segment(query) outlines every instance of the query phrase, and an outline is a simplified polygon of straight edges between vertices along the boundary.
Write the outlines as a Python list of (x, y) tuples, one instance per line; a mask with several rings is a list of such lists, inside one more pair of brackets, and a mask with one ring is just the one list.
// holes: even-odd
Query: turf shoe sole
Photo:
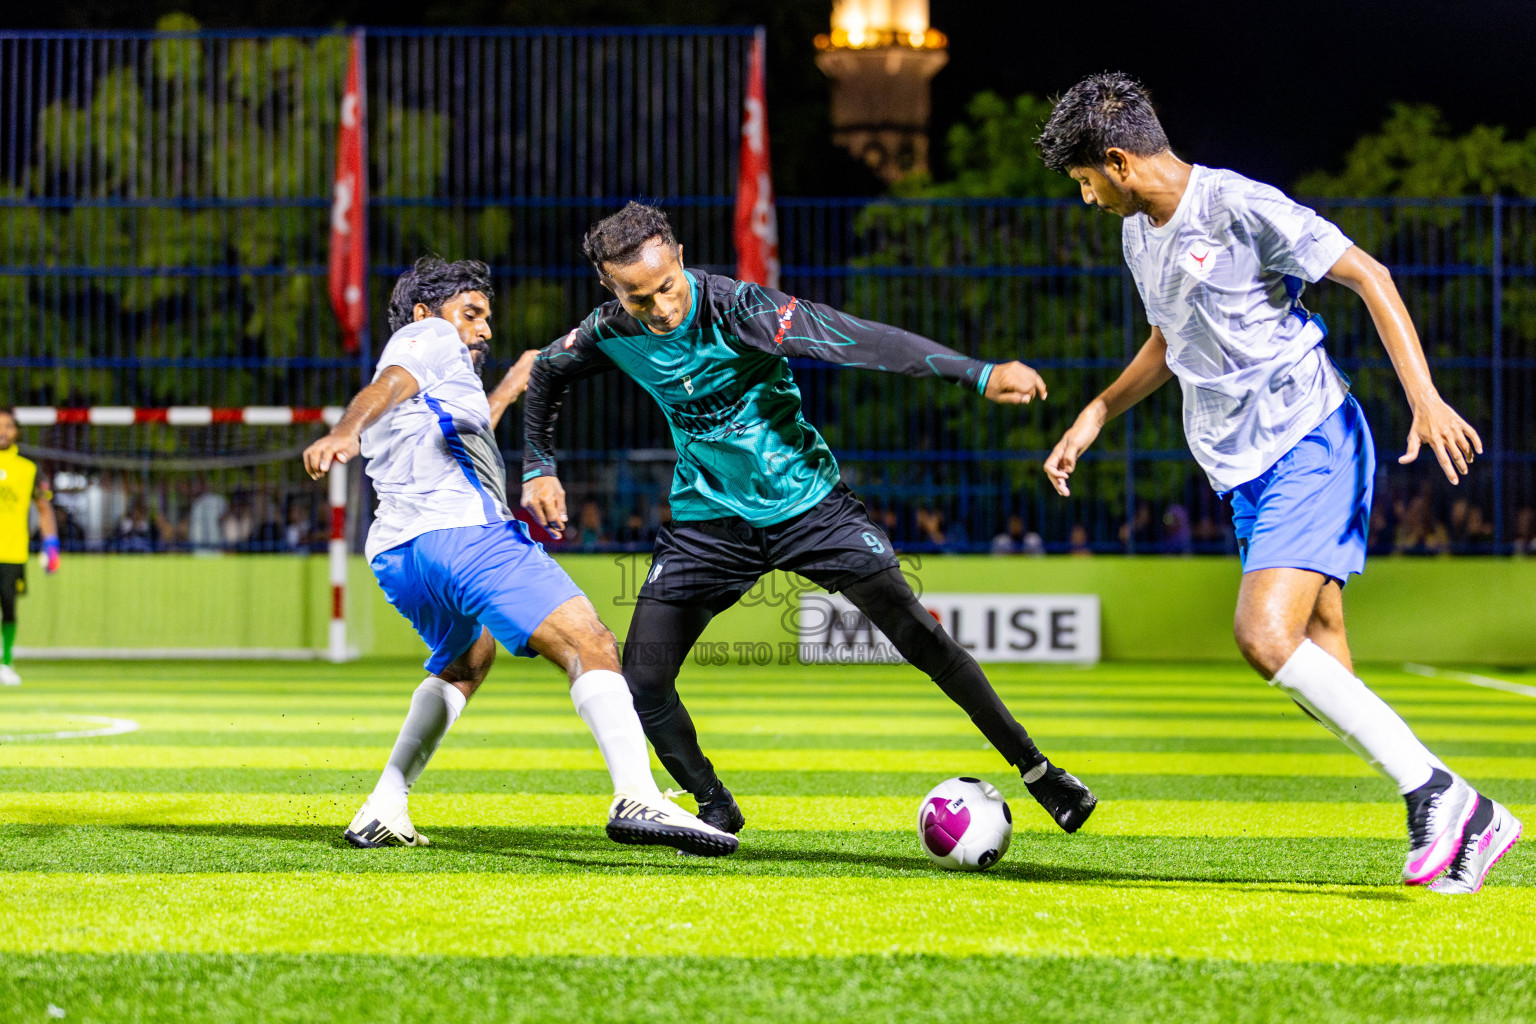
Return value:
[(397, 811), (380, 813), (373, 808), (370, 800), (363, 805), (344, 834), (344, 839), (354, 847), (365, 848), (428, 846), (431, 842), (414, 828), (409, 818), (407, 809), (404, 805)]
[(622, 793), (616, 795), (610, 810), (606, 830), (608, 837), (615, 842), (628, 845), (661, 845), (699, 856), (724, 856), (735, 852), (740, 844), (736, 837), (706, 823), (669, 800), (641, 799)]
[(1436, 768), (1427, 783), (1405, 795), (1410, 850), (1403, 868), (1402, 876), (1405, 885), (1420, 885), (1429, 882), (1450, 866), (1458, 851), (1466, 828), (1476, 809), (1478, 801), (1477, 793), (1464, 781), (1442, 769)]
[(1046, 760), (1024, 772), (1025, 787), (1063, 830), (1069, 833), (1077, 831), (1087, 820), (1096, 806), (1097, 799), (1088, 787), (1074, 776)]
[(1479, 794), (1477, 810), (1470, 821), (1450, 867), (1445, 875), (1431, 883), (1430, 890), (1444, 894), (1472, 894), (1480, 890), (1488, 873), (1501, 857), (1511, 849), (1522, 834), (1522, 824), (1504, 806)]

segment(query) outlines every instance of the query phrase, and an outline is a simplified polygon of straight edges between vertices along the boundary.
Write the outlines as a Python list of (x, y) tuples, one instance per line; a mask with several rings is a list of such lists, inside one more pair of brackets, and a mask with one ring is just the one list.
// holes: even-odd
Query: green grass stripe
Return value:
[[(108, 706), (124, 714), (283, 715), (309, 717), (344, 714), (381, 714), (409, 702), (411, 687), (402, 687), (395, 693), (369, 696), (303, 691), (263, 698), (235, 694), (95, 693), (66, 697), (45, 692), (29, 692), (25, 698), (9, 695), (0, 713), (96, 713)], [(999, 693), (1022, 713), (1049, 716), (1265, 716), (1294, 709), (1281, 693), (1265, 687), (1252, 692), (1176, 698), (1163, 695), (1085, 694), (1050, 695), (1000, 686)], [(683, 683), (678, 688), (691, 708), (701, 713), (760, 713), (770, 715), (842, 715), (871, 716), (910, 715), (953, 706), (936, 688), (924, 681), (910, 693), (876, 693), (851, 696), (845, 688), (822, 695), (768, 696), (746, 682), (734, 692), (709, 692)], [(1536, 700), (1508, 695), (1502, 700), (1470, 699), (1466, 693), (1448, 694), (1439, 700), (1415, 691), (1397, 695), (1383, 689), (1382, 694), (1404, 714), (1472, 721), (1499, 717), (1536, 722)], [(472, 701), (483, 714), (561, 715), (574, 712), (565, 692), (514, 695), (487, 684)]]
[[(371, 791), (379, 773), (372, 769), (353, 770), (218, 768), (192, 770), (155, 768), (57, 768), (49, 769), (6, 769), (0, 781), (6, 791), (21, 793), (104, 791), (150, 793), (329, 793), (361, 795)], [(1133, 774), (1121, 775), (1086, 773), (1082, 775), (1102, 800), (1141, 799), (1271, 801), (1340, 803), (1395, 802), (1397, 789), (1387, 780), (1374, 777), (1262, 776)], [(934, 772), (772, 772), (732, 770), (724, 780), (742, 800), (761, 795), (811, 797), (838, 796), (911, 798), (926, 792), (940, 777)], [(425, 774), (414, 790), (417, 795), (449, 793), (593, 794), (606, 791), (610, 778), (605, 770), (434, 770)], [(1536, 780), (1472, 777), (1474, 784), (1506, 803), (1536, 803)], [(1016, 777), (1007, 772), (988, 775), (1016, 800), (1029, 801)]]
[[(224, 768), (190, 771), (175, 769), (8, 769), (0, 779), (6, 792), (27, 793), (106, 791), (148, 793), (331, 793), (361, 796), (371, 790), (379, 774), (373, 769), (349, 771)], [(1083, 776), (1102, 800), (1232, 800), (1253, 802), (1396, 803), (1396, 789), (1389, 781), (1374, 777), (1267, 776), (1202, 776), (1151, 774), (1110, 775), (1087, 773)], [(924, 793), (939, 780), (932, 772), (776, 772), (730, 771), (725, 782), (742, 800), (762, 795), (803, 797), (912, 797)], [(418, 795), (457, 793), (594, 794), (605, 792), (610, 782), (606, 771), (435, 771), (425, 774), (414, 791)], [(1474, 785), (1505, 803), (1536, 803), (1536, 780), (1473, 777)], [(1028, 804), (1028, 798), (1016, 777), (1006, 773), (989, 775), (1011, 798)]]
[[(81, 692), (129, 691), (183, 682), (200, 689), (212, 678), (220, 681), (219, 691), (257, 694), (329, 688), (384, 694), (422, 679), (419, 658), (373, 658), (338, 666), (289, 662), (275, 673), (270, 662), (31, 662), (24, 666), (28, 687)], [(1062, 665), (995, 664), (986, 666), (989, 677), (1000, 687), (1058, 688), (1065, 692), (1094, 688), (1126, 688), (1144, 691), (1177, 688), (1196, 690), (1263, 686), (1262, 681), (1241, 662), (1235, 650), (1230, 661), (1204, 663), (1148, 662), (1109, 662), (1088, 668)], [(793, 689), (815, 686), (847, 690), (863, 687), (901, 687), (918, 678), (908, 666), (777, 666), (763, 673), (734, 666), (708, 667), (689, 662), (681, 674), (687, 684), (728, 689), (759, 685)], [(1356, 672), (1372, 687), (1440, 693), (1473, 693), (1477, 689), (1454, 680), (1429, 678), (1406, 672), (1401, 664), (1361, 663)], [(546, 664), (503, 658), (494, 669), (493, 682), (502, 685), (549, 685), (555, 677)], [(1485, 666), (1446, 666), (1517, 682), (1536, 681), (1536, 671), (1516, 669), (1490, 669)]]
[[(250, 793), (0, 793), (0, 824), (347, 824), (360, 803), (356, 794)], [(1403, 836), (1403, 811), (1400, 803), (1247, 802), (1226, 800), (1120, 800), (1103, 802), (1085, 828), (1097, 834), (1135, 835), (1328, 836), (1391, 838)], [(412, 819), (419, 827), (512, 824), (536, 826), (596, 824), (604, 821), (610, 797), (588, 794), (422, 793), (412, 796)], [(752, 828), (802, 830), (810, 819), (823, 831), (914, 828), (920, 793), (907, 797), (837, 797), (759, 796), (745, 804)], [(1016, 795), (1015, 829), (1052, 832), (1053, 826), (1038, 808)], [(1523, 820), (1536, 822), (1536, 806), (1513, 804), (1510, 809)]]
[(712, 1019), (684, 1008), (714, 1007), (714, 1019), (746, 1024), (794, 1022), (972, 1024), (1018, 1020), (1038, 1024), (1229, 1024), (1233, 1021), (1377, 1024), (1452, 1021), (1522, 1023), (1536, 1020), (1536, 978), (1524, 968), (1432, 964), (1344, 966), (1135, 957), (1005, 957), (873, 956), (828, 958), (654, 957), (461, 957), (238, 955), (53, 955), (10, 956), (0, 970), (0, 1004), (12, 1007), (18, 1019), (44, 1021), (48, 1004), (59, 1006), (72, 1024), (183, 1024), (186, 1020), (242, 1024), (310, 1024), (322, 1020), (451, 1020), (459, 1024), (539, 1024), (556, 1020), (597, 1024)]
[[(691, 709), (702, 714), (836, 715), (875, 716), (918, 714), (954, 705), (927, 681), (913, 693), (848, 696), (846, 689), (830, 695), (784, 697), (763, 695), (746, 683), (737, 693), (702, 693), (683, 684), (679, 689)], [(1048, 696), (999, 690), (1005, 699), (1034, 715), (1155, 716), (1265, 715), (1291, 709), (1288, 701), (1266, 689), (1250, 695), (1227, 695), (1170, 699), (1166, 694), (1143, 697), (1080, 694)], [(128, 713), (193, 713), (217, 716), (235, 714), (318, 716), (355, 713), (382, 714), (409, 702), (411, 689), (403, 686), (398, 693), (367, 699), (345, 696), (304, 693), (266, 699), (222, 695), (200, 700), (194, 695), (124, 695), (110, 698), (111, 705)], [(532, 715), (569, 714), (574, 712), (567, 695), (510, 696), (488, 687), (473, 698), (473, 706), (483, 714)], [(1441, 702), (1410, 699), (1394, 702), (1405, 709), (1478, 718), (1496, 715), (1513, 715), (1536, 721), (1536, 700), (1522, 704), (1487, 704), (1443, 706)], [(97, 696), (72, 700), (41, 700), (7, 705), (19, 712), (47, 709), (88, 713), (107, 698)]]
[[(1308, 732), (1283, 738), (1262, 738), (1230, 735), (1207, 737), (1163, 736), (1049, 736), (1038, 728), (1033, 733), (1052, 756), (1078, 750), (1227, 753), (1231, 752), (1334, 753), (1341, 748), (1338, 740), (1318, 726)], [(245, 732), (171, 731), (134, 732), (113, 737), (108, 741), (82, 740), (82, 744), (104, 745), (358, 747), (388, 750), (396, 738), (396, 731), (294, 733), (256, 729)], [(952, 749), (957, 739), (930, 735), (896, 735), (867, 732), (851, 732), (814, 735), (770, 733), (708, 733), (703, 739), (707, 748), (774, 749), (880, 748), (890, 750)], [(586, 748), (593, 740), (585, 729), (566, 733), (488, 732), (453, 732), (446, 742), (448, 747)], [(1435, 751), (1445, 757), (1474, 756), (1536, 757), (1536, 741), (1468, 740), (1458, 736), (1434, 740)]]
[[(1070, 751), (1137, 751), (1151, 753), (1337, 753), (1341, 748), (1339, 742), (1322, 728), (1315, 728), (1307, 735), (1282, 738), (1147, 736), (1047, 736), (1039, 730), (1033, 731), (1046, 753), (1062, 758)], [(295, 733), (257, 730), (246, 732), (139, 731), (101, 740), (68, 741), (72, 744), (106, 746), (208, 746), (365, 747), (387, 752), (397, 736), (396, 731)], [(867, 732), (812, 735), (710, 732), (701, 738), (707, 749), (810, 749), (877, 748), (889, 750), (948, 750), (966, 743), (966, 737), (891, 735)], [(488, 732), (451, 734), (445, 744), (448, 748), (511, 747), (550, 749), (586, 748), (593, 740), (584, 729), (567, 733)], [(1450, 738), (1433, 741), (1435, 752), (1447, 757), (1474, 756), (1536, 757), (1536, 742), (1485, 741)]]
[[(714, 878), (739, 876), (818, 877), (833, 885), (843, 877), (930, 878), (939, 872), (921, 851), (914, 829), (843, 831), (748, 829), (737, 855), (705, 862), (681, 858), (665, 848), (634, 848), (611, 843), (598, 823), (579, 826), (478, 825), (469, 827), (432, 826), (433, 845), (425, 849), (358, 851), (342, 841), (340, 824), (225, 824), (204, 825), (0, 825), (0, 870), (62, 873), (303, 871), (326, 873), (487, 873), (676, 876), (681, 883), (698, 872)], [(1403, 838), (1176, 836), (1124, 836), (1020, 830), (1005, 860), (989, 871), (989, 877), (1024, 882), (1141, 881), (1171, 883), (1190, 881), (1395, 886), (1403, 859)], [(1520, 845), (1502, 861), (1489, 886), (1536, 886), (1536, 855)]]
[(1244, 961), (1536, 965), (1536, 932), (1527, 925), (1536, 908), (1536, 889), (1490, 887), (1475, 900), (1455, 900), (1424, 891), (1302, 884), (1031, 883), (962, 875), (894, 880), (846, 878), (833, 889), (815, 879), (695, 876), (683, 887), (662, 878), (457, 874), (379, 876), (305, 873), (0, 874), (0, 948), (11, 953), (293, 953), (494, 956), (569, 955), (844, 956), (879, 953), (933, 953), (947, 955), (1175, 956)]
[[(1315, 740), (1321, 736), (1320, 727), (1294, 709), (1266, 718), (1215, 717), (1202, 719), (1137, 717), (1103, 718), (1032, 716), (1021, 711), (1021, 722), (1044, 743), (1054, 738), (1109, 737), (1247, 738)], [(837, 737), (850, 734), (973, 738), (981, 742), (974, 726), (958, 708), (947, 704), (928, 715), (872, 716), (840, 715), (694, 715), (701, 736), (723, 735)], [(162, 732), (220, 734), (370, 734), (392, 738), (399, 728), (409, 703), (402, 699), (398, 713), (342, 715), (135, 714), (110, 705), (98, 709), (101, 715), (131, 718), (140, 724), (137, 743)], [(573, 711), (561, 715), (523, 716), (479, 714), (473, 706), (454, 726), (453, 739), (511, 732), (524, 735), (584, 735), (587, 729)], [(1536, 724), (1418, 719), (1409, 722), (1428, 743), (1450, 740), (1536, 744)], [(106, 741), (70, 740), (71, 746), (102, 745)], [(6, 764), (4, 752), (22, 745), (0, 746), (0, 765)], [(47, 741), (33, 740), (25, 745), (33, 746)]]
[[(197, 769), (235, 767), (287, 769), (364, 770), (380, 768), (382, 750), (354, 747), (333, 747), (80, 745), (52, 744), (11, 744), (0, 748), (0, 768), (96, 767)], [(1062, 762), (1075, 772), (1105, 774), (1264, 775), (1371, 777), (1373, 770), (1352, 753), (1183, 753), (1172, 755), (1126, 751), (1076, 751)], [(711, 759), (721, 771), (927, 771), (939, 775), (1012, 773), (996, 752), (980, 748), (941, 750), (829, 749), (710, 749)], [(444, 745), (432, 760), (438, 770), (598, 770), (604, 766), (597, 748), (499, 748)], [(1536, 778), (1536, 759), (1521, 757), (1468, 757), (1455, 760), (1454, 769), (1469, 776), (1499, 778)]]

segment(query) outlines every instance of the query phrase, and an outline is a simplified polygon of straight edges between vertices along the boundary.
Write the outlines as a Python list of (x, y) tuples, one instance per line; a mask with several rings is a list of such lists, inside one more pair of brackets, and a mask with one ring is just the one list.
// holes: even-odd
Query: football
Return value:
[(989, 868), (1000, 860), (1009, 847), (1012, 831), (1011, 811), (1001, 793), (991, 784), (976, 778), (958, 777), (943, 781), (926, 795), (918, 810), (919, 837), (924, 850), (936, 865), (949, 870), (979, 871)]

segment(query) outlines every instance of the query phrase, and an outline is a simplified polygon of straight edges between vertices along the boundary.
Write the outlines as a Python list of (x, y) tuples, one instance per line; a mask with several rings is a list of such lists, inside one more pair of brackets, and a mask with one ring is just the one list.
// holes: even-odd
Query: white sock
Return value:
[(463, 710), (467, 699), (456, 686), (436, 676), (429, 676), (415, 690), (409, 711), (392, 750), (386, 766), (370, 798), (387, 806), (404, 804), (410, 789), (425, 768), (448, 730)]
[(594, 736), (610, 773), (614, 791), (643, 799), (658, 800), (662, 797), (651, 772), (649, 749), (627, 685), (622, 675), (610, 670), (592, 670), (582, 674), (572, 684), (570, 694), (575, 708)]
[(1270, 682), (1291, 696), (1358, 755), (1396, 783), (1401, 793), (1406, 793), (1428, 782), (1433, 769), (1445, 765), (1416, 738), (1407, 723), (1337, 660), (1310, 640), (1305, 640)]

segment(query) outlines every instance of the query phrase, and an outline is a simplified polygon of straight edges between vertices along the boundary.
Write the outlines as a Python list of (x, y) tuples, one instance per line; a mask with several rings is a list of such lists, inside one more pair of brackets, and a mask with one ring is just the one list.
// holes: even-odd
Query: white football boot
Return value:
[(1493, 865), (1520, 839), (1522, 825), (1505, 807), (1487, 797), (1479, 795), (1479, 804), (1467, 827), (1453, 862), (1445, 875), (1430, 884), (1431, 891), (1446, 894), (1469, 894), (1478, 892)]
[(1402, 878), (1407, 885), (1425, 884), (1445, 870), (1456, 856), (1468, 823), (1477, 807), (1478, 799), (1476, 792), (1460, 778), (1436, 767), (1427, 783), (1405, 795), (1407, 810), (1407, 826), (1410, 850), (1404, 865)]
[(666, 798), (639, 798), (620, 792), (615, 797), (610, 809), (606, 832), (611, 841), (629, 845), (662, 845), (700, 856), (723, 856), (735, 852), (739, 845), (737, 837), (710, 825)]
[(393, 846), (429, 846), (429, 840), (415, 829), (409, 818), (407, 805), (401, 804), (397, 810), (377, 811), (370, 800), (365, 802), (344, 834), (346, 841), (358, 848), (373, 848)]
[(18, 686), (22, 684), (22, 678), (11, 665), (0, 665), (0, 684), (7, 686)]

